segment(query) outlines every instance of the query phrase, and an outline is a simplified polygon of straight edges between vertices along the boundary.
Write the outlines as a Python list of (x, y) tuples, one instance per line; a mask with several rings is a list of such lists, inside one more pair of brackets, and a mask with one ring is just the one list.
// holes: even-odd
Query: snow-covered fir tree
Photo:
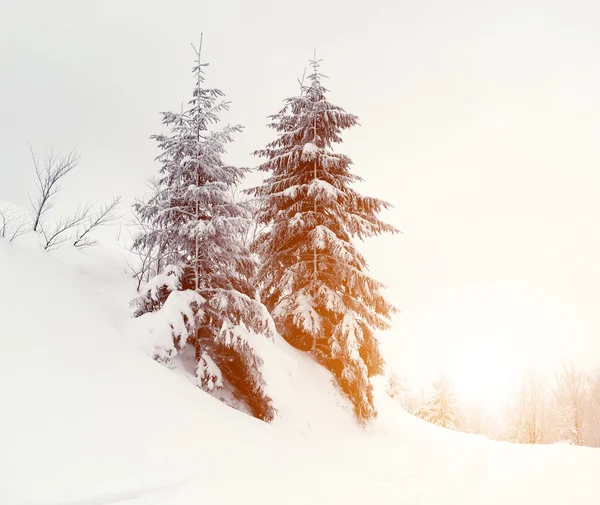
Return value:
[(208, 391), (214, 391), (228, 382), (260, 419), (273, 419), (274, 410), (261, 373), (262, 362), (248, 338), (250, 331), (271, 339), (276, 330), (266, 307), (257, 301), (255, 290), (251, 282), (256, 266), (242, 240), (252, 222), (250, 207), (234, 200), (233, 190), (245, 174), (245, 169), (227, 165), (221, 160), (227, 143), (232, 142), (232, 135), (241, 130), (241, 126), (229, 126), (216, 130), (209, 129), (219, 121), (219, 113), (229, 106), (220, 90), (203, 87), (205, 63), (201, 62), (200, 46), (193, 71), (196, 83), (188, 108), (178, 113), (163, 113), (163, 123), (170, 133), (153, 136), (162, 152), (157, 159), (161, 164), (157, 187), (148, 201), (137, 204), (135, 209), (142, 223), (152, 223), (139, 236), (133, 245), (139, 249), (161, 248), (165, 269), (147, 283), (134, 303), (137, 316), (150, 312), (164, 311), (167, 326), (171, 329), (172, 342), (163, 342), (163, 349), (157, 351), (157, 358), (168, 360), (189, 345), (194, 349), (198, 385)]
[(418, 417), (428, 422), (449, 429), (456, 429), (460, 420), (460, 411), (457, 398), (448, 379), (444, 376), (440, 376), (433, 382), (433, 392), (415, 414)]
[(342, 389), (352, 400), (358, 420), (367, 421), (376, 415), (369, 377), (382, 372), (383, 361), (374, 331), (388, 329), (388, 319), (396, 309), (379, 294), (383, 285), (366, 274), (367, 263), (352, 241), (398, 230), (377, 218), (378, 212), (389, 207), (387, 202), (360, 194), (350, 186), (361, 179), (349, 170), (352, 162), (348, 156), (334, 151), (334, 145), (341, 142), (341, 132), (357, 124), (357, 117), (328, 102), (318, 61), (313, 59), (307, 85), (302, 83), (300, 95), (287, 99), (282, 110), (273, 116), (270, 126), (278, 133), (277, 138), (264, 149), (254, 153), (267, 160), (259, 166), (259, 170), (271, 173), (261, 185), (248, 191), (262, 203), (256, 220), (269, 228), (255, 240), (254, 247), (262, 260), (258, 278), (261, 282), (262, 299), (271, 312), (282, 336), (295, 347), (308, 352), (331, 371)]

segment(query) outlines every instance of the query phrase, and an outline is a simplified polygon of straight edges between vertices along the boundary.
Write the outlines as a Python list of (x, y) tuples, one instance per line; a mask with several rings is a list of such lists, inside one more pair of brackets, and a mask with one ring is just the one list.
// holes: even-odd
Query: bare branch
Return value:
[(522, 383), (511, 417), (511, 429), (510, 438), (520, 443), (538, 444), (547, 442), (550, 435), (548, 394), (542, 378), (533, 368), (528, 368), (524, 370), (522, 377)]
[[(133, 278), (137, 279), (137, 291), (139, 291), (144, 281), (149, 281), (151, 277), (159, 273), (160, 267), (160, 263), (169, 256), (169, 252), (159, 245), (152, 247), (128, 248), (129, 252), (135, 255), (139, 261), (135, 262), (131, 262), (125, 256), (124, 258), (131, 273)], [(138, 216), (135, 216), (134, 220), (139, 220)], [(133, 238), (132, 232), (129, 232), (130, 236)]]
[(46, 149), (41, 158), (35, 154), (35, 153), (30, 145), (30, 150), (36, 175), (36, 192), (35, 196), (29, 198), (30, 206), (33, 222), (33, 231), (38, 231), (42, 223), (44, 215), (52, 208), (55, 195), (61, 190), (60, 182), (65, 176), (77, 167), (80, 158), (77, 150), (72, 150), (69, 154), (65, 155), (56, 154), (53, 148)]
[(306, 66), (303, 71), (302, 79), (297, 79), (301, 89), (304, 89), (304, 84), (306, 73)]
[(154, 176), (151, 176), (146, 179), (145, 183), (146, 187), (150, 190), (150, 194), (153, 196), (157, 195), (159, 192), (161, 187), (161, 183), (158, 177)]
[[(166, 249), (163, 243), (155, 243), (157, 244), (140, 247), (133, 245), (127, 248), (129, 252), (135, 255), (139, 260), (131, 263), (126, 257), (125, 259), (133, 277), (137, 280), (137, 290), (139, 291), (144, 281), (149, 281), (151, 277), (157, 274), (160, 270), (160, 266), (163, 260), (168, 257), (170, 253)], [(138, 213), (132, 213), (130, 224), (137, 230), (136, 236), (141, 230), (142, 234), (147, 233), (153, 230), (152, 224), (144, 221)], [(158, 182), (154, 179), (150, 179), (147, 184), (151, 188), (158, 188)], [(131, 230), (127, 230), (133, 244), (136, 242), (136, 238)]]
[(62, 218), (50, 228), (45, 227), (45, 222), (41, 221), (40, 228), (45, 241), (44, 249), (48, 250), (52, 249), (65, 242), (71, 239), (72, 235), (67, 233), (75, 229), (83, 223), (89, 218), (89, 214), (91, 210), (91, 204), (87, 204), (83, 207), (80, 207), (71, 217)]
[(0, 237), (6, 237), (7, 231), (14, 219), (14, 213), (9, 211), (5, 211), (0, 208)]
[[(252, 224), (247, 228), (246, 232), (242, 238), (243, 245), (249, 249), (251, 249), (253, 244), (255, 243), (257, 239), (269, 226), (258, 222), (260, 221), (256, 217), (252, 220)], [(255, 217), (260, 205), (260, 204), (258, 199), (246, 200), (246, 203), (249, 206), (252, 213)]]
[(13, 227), (8, 236), (10, 242), (23, 235), (27, 232), (27, 221), (23, 216), (18, 220), (17, 225)]
[(94, 231), (98, 228), (113, 223), (121, 217), (121, 215), (117, 213), (118, 208), (121, 203), (122, 199), (121, 197), (115, 197), (108, 203), (101, 207), (99, 211), (91, 217), (81, 231), (77, 233), (76, 238), (73, 245), (80, 248), (92, 246), (97, 244), (97, 239), (94, 239), (89, 236), (90, 232)]
[(150, 268), (153, 260), (151, 250), (144, 251), (135, 251), (140, 261), (139, 265), (137, 267), (131, 262), (123, 255), (126, 263), (131, 273), (133, 278), (135, 278), (137, 282), (136, 291), (140, 292), (139, 291), (146, 275)]
[(24, 216), (17, 216), (14, 211), (3, 209), (0, 208), (0, 237), (8, 238), (10, 242), (27, 232), (26, 227), (27, 223)]
[(575, 445), (583, 445), (582, 435), (585, 424), (585, 419), (587, 412), (586, 405), (586, 401), (589, 385), (588, 378), (584, 372), (576, 368), (573, 362), (563, 363), (562, 371), (555, 375), (556, 380), (555, 401), (560, 418), (559, 427), (558, 426), (560, 440), (569, 441)]

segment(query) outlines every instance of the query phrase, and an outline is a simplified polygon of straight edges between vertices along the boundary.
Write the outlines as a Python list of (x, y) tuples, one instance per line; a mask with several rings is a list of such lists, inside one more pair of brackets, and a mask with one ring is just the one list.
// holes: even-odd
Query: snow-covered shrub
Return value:
[(170, 363), (172, 358), (188, 344), (190, 339), (204, 319), (204, 313), (202, 306), (205, 300), (197, 293), (191, 290), (171, 292), (161, 307), (154, 321), (154, 330), (156, 337), (153, 358), (161, 362)]
[(171, 292), (179, 290), (183, 287), (181, 280), (183, 272), (180, 267), (173, 265), (168, 265), (165, 269), (163, 273), (157, 275), (152, 278), (144, 285), (140, 291), (140, 295), (131, 302), (131, 305), (134, 309), (134, 316), (137, 317), (146, 313), (155, 311), (162, 307)]

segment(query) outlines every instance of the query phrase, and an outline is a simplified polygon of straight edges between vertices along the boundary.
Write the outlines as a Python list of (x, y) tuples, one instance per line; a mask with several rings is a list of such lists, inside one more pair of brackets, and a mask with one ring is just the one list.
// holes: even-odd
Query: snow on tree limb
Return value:
[(383, 361), (372, 329), (387, 329), (386, 321), (397, 310), (378, 293), (383, 286), (366, 274), (366, 261), (353, 245), (353, 238), (363, 239), (386, 232), (397, 233), (396, 229), (378, 219), (376, 213), (390, 206), (387, 202), (359, 194), (349, 185), (361, 179), (350, 171), (351, 158), (333, 151), (334, 145), (340, 143), (342, 131), (359, 123), (357, 117), (330, 103), (326, 97), (327, 90), (321, 85), (320, 60), (311, 60), (312, 71), (302, 85), (300, 95), (285, 100), (283, 109), (271, 117), (270, 127), (277, 131), (277, 137), (263, 149), (254, 152), (265, 160), (257, 169), (270, 173), (261, 185), (246, 191), (260, 201), (255, 218), (266, 228), (256, 239), (252, 247), (261, 261), (259, 275), (263, 300), (272, 312), (281, 333), (292, 345), (309, 352), (333, 372), (342, 388), (353, 400), (358, 418), (365, 421), (374, 417), (375, 412), (369, 376), (381, 372)]
[[(229, 103), (223, 100), (224, 92), (204, 87), (204, 72), (207, 64), (201, 60), (201, 46), (195, 49), (197, 59), (193, 68), (195, 84), (190, 101), (179, 113), (164, 112), (162, 121), (168, 132), (150, 137), (157, 141), (160, 153), (157, 159), (161, 166), (151, 195), (134, 206), (142, 231), (134, 240), (134, 248), (138, 253), (164, 250), (169, 262), (181, 269), (179, 290), (195, 292), (204, 299), (202, 324), (187, 333), (186, 343), (194, 348), (198, 386), (211, 393), (225, 382), (236, 390), (257, 417), (270, 421), (275, 413), (270, 398), (265, 394), (261, 360), (255, 355), (252, 347), (236, 338), (224, 338), (232, 332), (241, 337), (242, 327), (269, 340), (275, 332), (274, 323), (263, 305), (258, 301), (252, 280), (256, 267), (256, 261), (244, 242), (252, 223), (251, 204), (236, 199), (235, 188), (249, 169), (227, 165), (222, 158), (228, 145), (243, 127), (236, 125), (216, 128), (220, 112), (228, 109)], [(167, 285), (162, 268), (156, 268), (153, 283), (160, 287), (157, 301), (148, 296), (148, 287), (142, 289), (146, 301), (140, 304), (140, 313), (161, 312), (167, 292), (176, 285)]]

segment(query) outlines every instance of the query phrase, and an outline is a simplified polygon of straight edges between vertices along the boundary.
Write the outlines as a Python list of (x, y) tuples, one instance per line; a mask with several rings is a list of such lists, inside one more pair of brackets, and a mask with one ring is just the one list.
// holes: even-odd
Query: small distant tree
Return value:
[(521, 389), (518, 394), (516, 403), (513, 408), (510, 425), (510, 440), (526, 444), (541, 444), (549, 442), (550, 433), (549, 404), (547, 391), (544, 385), (542, 377), (532, 369), (528, 369), (523, 373)]
[(53, 207), (56, 194), (61, 190), (61, 184), (65, 176), (74, 170), (78, 165), (80, 158), (79, 154), (75, 149), (66, 155), (58, 153), (52, 148), (46, 149), (41, 156), (36, 154), (30, 146), (30, 150), (36, 175), (36, 193), (30, 197), (30, 209), (32, 220), (32, 227), (33, 231), (38, 231), (43, 224), (46, 213)]
[(8, 207), (6, 208), (0, 206), (0, 238), (5, 238), (12, 242), (14, 240), (25, 233), (27, 230), (27, 221), (24, 215), (20, 214), (15, 210)]
[(433, 384), (433, 390), (431, 394), (425, 401), (415, 414), (418, 417), (428, 422), (449, 429), (456, 429), (459, 424), (461, 416), (457, 397), (447, 377), (440, 375)]
[(399, 400), (403, 391), (404, 391), (404, 387), (405, 381), (400, 379), (397, 373), (391, 373), (388, 378), (386, 386), (386, 392), (392, 399)]
[(589, 413), (587, 417), (587, 421), (584, 426), (584, 434), (583, 438), (586, 444), (595, 447), (600, 447), (600, 367), (597, 367), (593, 372), (589, 374), (588, 381), (588, 401)]
[(386, 393), (400, 404), (407, 412), (412, 413), (416, 410), (417, 402), (408, 384), (408, 379), (405, 377), (401, 377), (393, 372), (389, 375), (386, 387)]
[(482, 434), (483, 430), (483, 408), (480, 400), (475, 402), (470, 402), (462, 408), (462, 414), (459, 430), (467, 433), (478, 434)]
[(558, 419), (558, 440), (569, 442), (575, 445), (583, 445), (583, 433), (588, 407), (587, 403), (588, 381), (585, 373), (575, 367), (574, 362), (564, 363), (561, 372), (556, 374), (555, 402)]

